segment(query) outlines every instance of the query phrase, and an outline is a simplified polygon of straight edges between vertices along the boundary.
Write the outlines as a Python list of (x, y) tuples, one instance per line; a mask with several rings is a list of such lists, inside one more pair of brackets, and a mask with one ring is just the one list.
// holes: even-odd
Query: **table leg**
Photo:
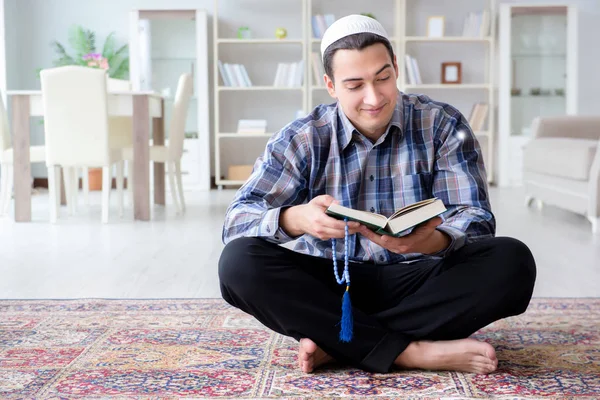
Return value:
[[(165, 164), (163, 163), (153, 162), (154, 174), (154, 203), (156, 204), (165, 205)], [(165, 140), (164, 127), (164, 99), (161, 99), (161, 117), (157, 118), (153, 118), (153, 145), (164, 145)]]
[(66, 197), (64, 168), (60, 168), (60, 173), (58, 177), (59, 178), (60, 192), (60, 205), (66, 205), (67, 203)]
[(20, 222), (27, 222), (31, 221), (31, 174), (30, 151), (30, 100), (28, 96), (24, 95), (15, 95), (12, 99), (13, 133), (14, 169), (14, 190), (15, 212), (15, 221)]
[(150, 128), (149, 105), (149, 98), (145, 95), (133, 95), (133, 166), (134, 186), (133, 190), (134, 196), (134, 219), (146, 221), (150, 220), (150, 202), (149, 167), (149, 132)]

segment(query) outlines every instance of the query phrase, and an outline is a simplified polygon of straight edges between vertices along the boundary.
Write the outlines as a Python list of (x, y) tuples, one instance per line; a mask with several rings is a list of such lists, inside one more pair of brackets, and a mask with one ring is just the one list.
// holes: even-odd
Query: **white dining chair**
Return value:
[(116, 164), (117, 174), (116, 178), (119, 210), (122, 214), (123, 196), (123, 163), (120, 149), (111, 149), (109, 145), (109, 125), (107, 99), (107, 75), (104, 70), (78, 66), (64, 66), (40, 71), (43, 103), (45, 114), (44, 121), (50, 204), (50, 220), (55, 223), (58, 216), (59, 174), (59, 166), (64, 167), (67, 204), (72, 212), (77, 186), (77, 168), (86, 167), (103, 167), (102, 198), (102, 222), (108, 222), (112, 173), (112, 166)]
[[(177, 213), (185, 212), (186, 208), (182, 183), (181, 166), (181, 160), (183, 153), (183, 147), (185, 135), (185, 127), (190, 100), (193, 92), (193, 84), (191, 74), (187, 73), (180, 76), (171, 112), (171, 116), (169, 126), (167, 131), (168, 139), (168, 146), (156, 145), (150, 146), (150, 160), (154, 162), (164, 163), (166, 166), (170, 189)], [(123, 148), (123, 159), (128, 162), (128, 188), (129, 198), (133, 200), (133, 183), (134, 177), (132, 165), (133, 157), (133, 147)]]
[[(4, 215), (8, 213), (11, 200), (11, 196), (13, 188), (14, 164), (14, 158), (13, 149), (11, 145), (8, 116), (0, 93), (0, 176), (1, 180), (0, 185), (0, 215)], [(30, 163), (45, 162), (45, 146), (30, 146)]]
[[(126, 147), (131, 147), (133, 143), (132, 122), (132, 118), (127, 116), (128, 117), (109, 117), (109, 146), (113, 149), (122, 149)], [(131, 91), (132, 87), (131, 81), (127, 80), (117, 79), (107, 77), (107, 88), (108, 92)], [(81, 172), (82, 178), (82, 189), (84, 197), (84, 201), (86, 205), (90, 205), (89, 198), (89, 167), (83, 167)]]

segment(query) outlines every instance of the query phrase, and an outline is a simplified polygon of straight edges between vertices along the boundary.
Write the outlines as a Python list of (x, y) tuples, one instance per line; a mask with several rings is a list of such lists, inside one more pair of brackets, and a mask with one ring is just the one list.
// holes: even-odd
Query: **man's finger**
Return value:
[(370, 240), (376, 243), (381, 245), (381, 235), (378, 234), (372, 231), (365, 226), (361, 226), (360, 230), (359, 231), (362, 235), (366, 237)]
[(442, 222), (442, 220), (440, 216), (429, 219), (431, 220), (426, 221), (428, 226), (429, 225), (436, 227), (439, 226)]
[[(440, 225), (442, 221), (440, 217), (435, 217), (433, 218), (425, 221), (415, 226), (414, 230), (411, 233), (411, 234), (417, 230), (422, 231), (420, 230), (427, 229), (425, 230), (433, 229)], [(406, 235), (409, 236), (411, 235)]]
[(329, 207), (335, 200), (333, 196), (327, 195), (320, 195), (311, 200), (311, 203), (321, 206), (325, 207)]

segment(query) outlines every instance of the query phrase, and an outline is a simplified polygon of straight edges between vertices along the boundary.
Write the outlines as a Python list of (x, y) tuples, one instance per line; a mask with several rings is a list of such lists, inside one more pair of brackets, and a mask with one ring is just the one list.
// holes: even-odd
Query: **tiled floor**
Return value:
[[(133, 222), (131, 209), (121, 220), (116, 214), (116, 205), (111, 210), (110, 224), (104, 225), (100, 222), (100, 196), (95, 192), (90, 207), (80, 206), (77, 215), (66, 217), (66, 210), (61, 210), (62, 217), (56, 225), (48, 224), (47, 195), (42, 193), (33, 197), (33, 223), (14, 223), (11, 216), (0, 220), (0, 298), (76, 298), (91, 297), (114, 298), (157, 298), (220, 297), (217, 276), (217, 263), (222, 248), (221, 229), (224, 213), (234, 193), (230, 190), (187, 193), (188, 211), (183, 217), (175, 215), (173, 207), (154, 207), (153, 222)], [(600, 235), (592, 236), (589, 223), (582, 217), (547, 206), (542, 211), (524, 208), (522, 190), (491, 188), (493, 209), (498, 221), (497, 236), (514, 236), (529, 245), (537, 261), (538, 277), (534, 296), (578, 297), (600, 296)]]

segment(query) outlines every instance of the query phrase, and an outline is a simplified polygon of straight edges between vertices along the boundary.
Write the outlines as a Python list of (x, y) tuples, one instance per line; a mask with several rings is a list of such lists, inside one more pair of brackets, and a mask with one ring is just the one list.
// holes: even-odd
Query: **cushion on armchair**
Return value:
[(584, 181), (589, 180), (589, 176), (592, 164), (598, 145), (598, 140), (594, 140), (573, 138), (535, 138), (525, 146), (523, 156), (523, 166), (525, 170), (547, 175), (555, 176)]

